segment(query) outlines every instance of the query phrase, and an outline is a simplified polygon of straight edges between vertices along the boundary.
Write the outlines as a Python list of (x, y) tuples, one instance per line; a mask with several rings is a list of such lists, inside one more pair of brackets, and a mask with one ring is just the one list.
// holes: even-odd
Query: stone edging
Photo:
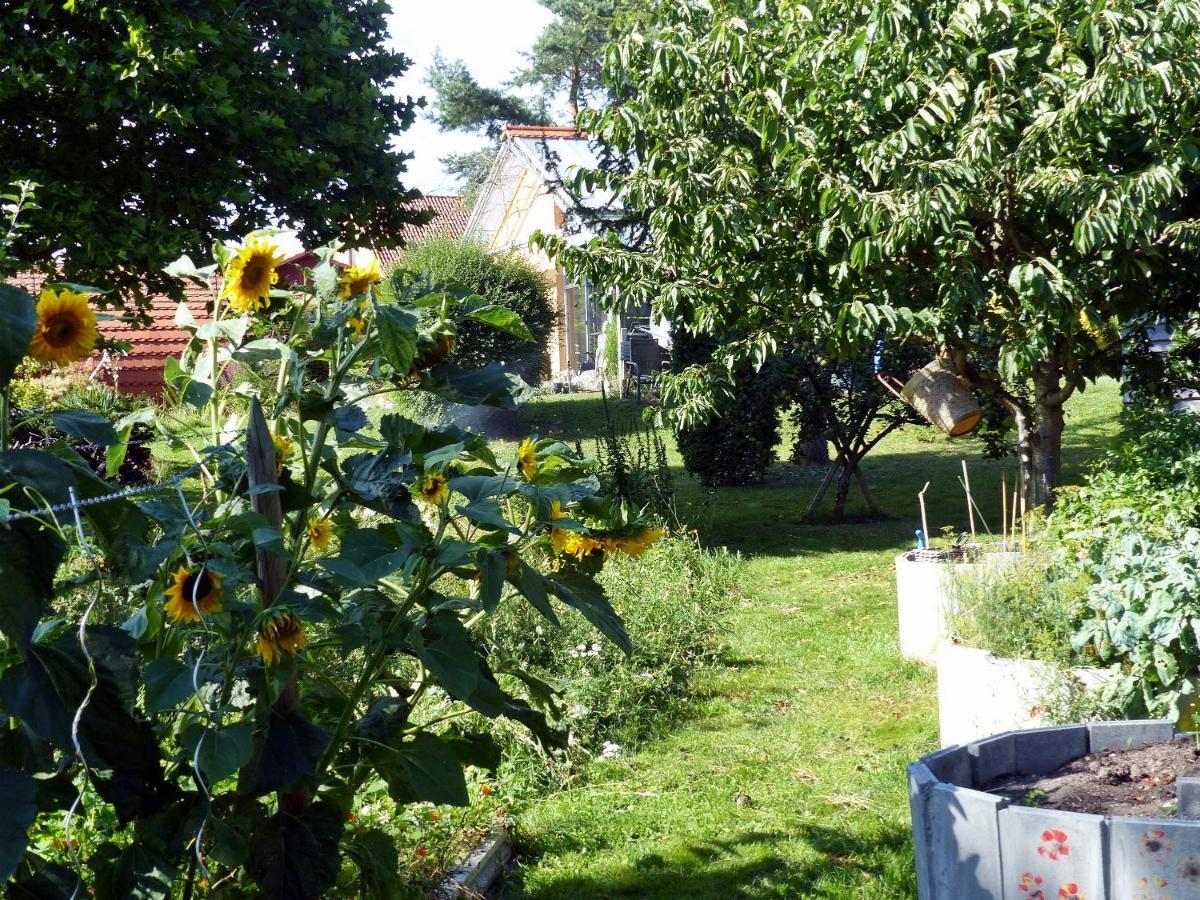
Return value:
[(1007, 799), (973, 789), (1005, 774), (1046, 774), (1074, 759), (1099, 750), (1137, 748), (1178, 737), (1169, 719), (1094, 723), (1008, 732), (932, 754), (908, 766), (910, 805), (920, 900), (1015, 900), (1073, 898), (1092, 900), (1130, 900), (1135, 897), (1200, 896), (1200, 821), (1093, 815), (1012, 805)]
[(493, 830), (470, 854), (464, 863), (445, 878), (438, 892), (438, 896), (444, 898), (459, 898), (480, 897), (496, 883), (512, 856), (512, 839), (508, 829), (501, 827)]

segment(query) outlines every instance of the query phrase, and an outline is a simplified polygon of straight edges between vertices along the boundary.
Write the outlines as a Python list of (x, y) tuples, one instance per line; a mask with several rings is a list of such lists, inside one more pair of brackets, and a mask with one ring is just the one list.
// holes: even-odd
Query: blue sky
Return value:
[[(393, 0), (390, 27), (393, 46), (414, 60), (414, 65), (399, 85), (400, 92), (416, 97), (430, 94), (424, 78), (437, 48), (449, 59), (462, 58), (482, 85), (497, 85), (509, 79), (522, 63), (522, 52), (527, 50), (552, 16), (534, 0)], [(414, 126), (399, 140), (401, 147), (418, 155), (410, 163), (406, 186), (416, 187), (427, 193), (456, 193), (456, 188), (438, 162), (439, 157), (478, 148), (484, 142), (468, 135), (443, 134), (422, 113)]]

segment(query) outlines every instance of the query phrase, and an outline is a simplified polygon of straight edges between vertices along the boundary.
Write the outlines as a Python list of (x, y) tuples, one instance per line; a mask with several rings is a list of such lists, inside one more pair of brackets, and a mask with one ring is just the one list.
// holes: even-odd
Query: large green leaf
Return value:
[(418, 317), (413, 313), (394, 306), (376, 304), (375, 311), (382, 355), (400, 376), (407, 375), (412, 367), (416, 352), (418, 339), (417, 333)]
[(455, 614), (448, 612), (441, 612), (431, 615), (424, 629), (413, 633), (409, 643), (417, 655), (438, 679), (440, 683), (453, 697), (467, 702), (482, 680), (481, 661), (467, 630)]
[(21, 651), (27, 646), (39, 621), (45, 613), (53, 587), (54, 576), (65, 553), (65, 544), (57, 534), (32, 521), (26, 520), (0, 526), (0, 584), (4, 585), (4, 598), (0, 605), (0, 632)]
[(479, 369), (466, 370), (447, 364), (438, 365), (428, 373), (422, 383), (428, 391), (448, 401), (469, 405), (483, 405), (506, 409), (515, 409), (528, 399), (533, 389), (518, 375), (509, 371), (500, 363), (492, 363)]
[(38, 870), (32, 877), (18, 881), (9, 882), (5, 887), (5, 900), (72, 900), (85, 894), (82, 883), (74, 872), (63, 866), (55, 864), (50, 864)]
[(253, 733), (249, 723), (235, 722), (218, 728), (206, 727), (194, 724), (185, 729), (180, 739), (181, 745), (187, 750), (190, 759), (195, 758), (196, 745), (199, 745), (199, 763), (201, 771), (212, 786), (239, 771), (251, 758), (253, 751)]
[(245, 869), (268, 900), (304, 900), (321, 897), (333, 888), (341, 869), (339, 845), (346, 817), (342, 810), (328, 800), (320, 799), (297, 817), (281, 810), (254, 831)]
[(527, 341), (533, 341), (534, 337), (525, 323), (516, 312), (503, 306), (490, 305), (469, 311), (468, 317), (477, 321), (483, 322), (501, 331)]
[(0, 795), (4, 802), (0, 805), (0, 882), (7, 881), (16, 870), (24, 856), (27, 845), (27, 831), (38, 814), (37, 787), (31, 774), (0, 768)]
[(157, 850), (145, 842), (135, 840), (120, 853), (111, 871), (110, 897), (114, 900), (125, 898), (132, 900), (162, 900), (171, 896), (171, 889), (178, 873), (174, 865)]
[(297, 712), (285, 714), (272, 710), (264, 728), (261, 724), (254, 736), (254, 750), (249, 763), (242, 768), (237, 791), (244, 795), (258, 797), (288, 788), (301, 779), (315, 772), (316, 765), (329, 741), (329, 734)]
[(588, 576), (564, 570), (547, 581), (551, 590), (560, 600), (578, 611), (602, 633), (615, 643), (628, 655), (632, 653), (632, 644), (623, 622), (612, 607), (599, 584)]
[(427, 732), (419, 732), (410, 740), (398, 745), (398, 759), (405, 772), (417, 800), (442, 805), (467, 806), (469, 802), (462, 765), (449, 746), (437, 736)]
[(107, 417), (93, 411), (73, 409), (75, 410), (55, 410), (50, 413), (50, 418), (57, 429), (71, 436), (106, 447), (114, 446), (120, 442), (120, 438)]
[(9, 285), (0, 283), (0, 389), (7, 387), (20, 363), (28, 351), (37, 326), (36, 304), (34, 298), (24, 291)]

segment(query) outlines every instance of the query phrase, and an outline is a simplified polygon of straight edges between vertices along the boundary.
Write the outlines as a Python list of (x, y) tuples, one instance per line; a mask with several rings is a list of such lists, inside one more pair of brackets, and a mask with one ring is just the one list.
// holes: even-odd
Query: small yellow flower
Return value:
[(277, 268), (284, 260), (276, 245), (266, 238), (259, 237), (247, 240), (229, 264), (221, 297), (227, 297), (231, 308), (239, 314), (251, 314), (268, 306), (271, 288), (278, 282)]
[(283, 471), (294, 452), (295, 448), (295, 444), (291, 439), (284, 435), (277, 434), (272, 436), (272, 440), (274, 444), (276, 453), (277, 475), (282, 475)]
[(182, 564), (176, 571), (172, 583), (165, 592), (166, 600), (165, 611), (172, 620), (178, 622), (198, 622), (202, 617), (221, 612), (223, 608), (220, 599), (222, 591), (222, 577), (203, 567), (194, 572)]
[(328, 548), (332, 542), (333, 532), (331, 523), (326, 519), (321, 519), (313, 517), (309, 522), (307, 530), (307, 535), (314, 548), (322, 551)]
[(621, 552), (638, 559), (652, 546), (665, 535), (665, 531), (661, 529), (648, 529), (638, 534), (608, 537), (604, 541), (604, 548), (607, 553)]
[(536, 462), (534, 441), (530, 438), (524, 438), (518, 447), (517, 456), (518, 468), (523, 478), (528, 482), (532, 482), (536, 474)]
[(446, 501), (449, 497), (450, 492), (447, 479), (439, 474), (426, 474), (419, 483), (418, 492), (421, 499), (430, 504), (439, 505)]
[(45, 364), (54, 363), (62, 368), (90, 355), (100, 337), (96, 316), (84, 294), (65, 289), (59, 292), (43, 289), (36, 306), (38, 321), (28, 352), (33, 359)]
[(354, 333), (355, 338), (360, 339), (365, 335), (366, 325), (365, 319), (361, 316), (355, 316), (347, 319), (347, 324)]
[(372, 286), (382, 281), (382, 273), (380, 269), (378, 259), (372, 254), (366, 262), (361, 262), (347, 267), (341, 274), (339, 280), (340, 285), (339, 294), (340, 299), (348, 299), (367, 294)]
[(303, 623), (291, 613), (287, 612), (272, 618), (260, 627), (257, 642), (257, 649), (265, 664), (270, 666), (283, 659), (285, 655), (291, 655), (306, 645), (306, 637)]
[[(561, 528), (551, 525), (551, 541), (554, 552), (561, 555), (571, 556), (582, 561), (587, 556), (597, 551), (603, 551), (604, 544), (578, 531)], [(569, 517), (562, 509), (560, 501), (551, 500), (551, 517), (552, 521)]]

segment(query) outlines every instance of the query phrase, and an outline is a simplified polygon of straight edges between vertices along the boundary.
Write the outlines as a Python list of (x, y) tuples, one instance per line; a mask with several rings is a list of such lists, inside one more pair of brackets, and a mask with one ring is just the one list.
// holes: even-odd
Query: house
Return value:
[(553, 280), (558, 323), (551, 335), (549, 353), (553, 381), (570, 383), (578, 373), (595, 368), (604, 351), (600, 345), (603, 326), (610, 320), (619, 327), (618, 365), (644, 375), (660, 368), (670, 343), (666, 324), (652, 320), (649, 310), (632, 308), (610, 315), (605, 308), (613, 306), (597, 287), (589, 283), (575, 283), (545, 255), (531, 248), (530, 241), (535, 232), (558, 233), (583, 243), (595, 234), (595, 229), (580, 221), (579, 211), (581, 206), (597, 221), (617, 216), (612, 197), (599, 190), (583, 197), (574, 197), (563, 184), (574, 170), (599, 167), (599, 160), (593, 145), (583, 134), (571, 127), (510, 125), (503, 131), (498, 156), (467, 222), (464, 237), (497, 252), (515, 251), (525, 254)]

